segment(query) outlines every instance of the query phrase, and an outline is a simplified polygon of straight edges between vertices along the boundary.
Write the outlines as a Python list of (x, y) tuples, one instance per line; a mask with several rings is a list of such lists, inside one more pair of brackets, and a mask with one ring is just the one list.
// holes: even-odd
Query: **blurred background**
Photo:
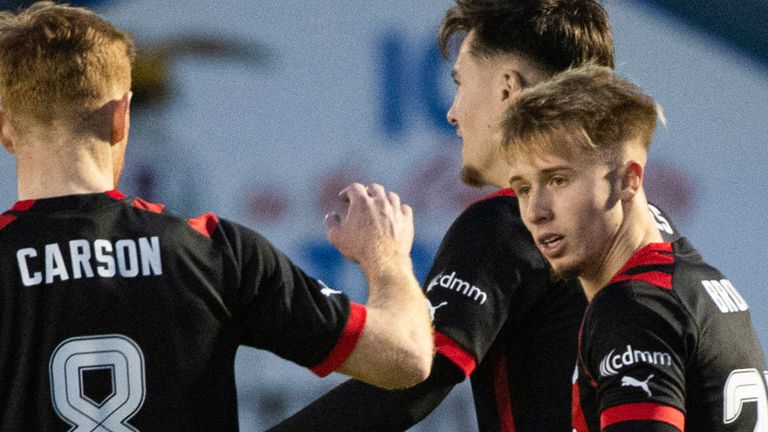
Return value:
[[(453, 94), (449, 64), (440, 58), (436, 38), (437, 25), (451, 0), (330, 1), (192, 0), (91, 0), (70, 3), (91, 7), (136, 38), (140, 51), (134, 75), (135, 93), (127, 168), (119, 188), (126, 193), (165, 203), (172, 211), (186, 216), (211, 211), (258, 230), (309, 272), (361, 302), (367, 297), (363, 277), (326, 242), (321, 218), (334, 204), (336, 193), (350, 181), (376, 181), (397, 192), (415, 209), (417, 238), (412, 252), (419, 278), (424, 277), (443, 233), (463, 208), (487, 192), (464, 187), (458, 179), (461, 144), (444, 118)], [(669, 125), (659, 128), (652, 149), (647, 178), (650, 199), (665, 209), (710, 262), (721, 268), (748, 301), (764, 346), (768, 340), (768, 301), (765, 294), (768, 262), (768, 29), (768, 4), (761, 0), (605, 0), (616, 39), (618, 71), (656, 99), (664, 108)], [(237, 368), (241, 431), (262, 431), (343, 380), (338, 374), (325, 379), (265, 352), (244, 348), (238, 352)], [(477, 427), (468, 383), (456, 388), (442, 406), (413, 431), (473, 431)], [(17, 200), (13, 157), (0, 156), (0, 200), (7, 209)], [(0, 10), (32, 2), (0, 0)]]

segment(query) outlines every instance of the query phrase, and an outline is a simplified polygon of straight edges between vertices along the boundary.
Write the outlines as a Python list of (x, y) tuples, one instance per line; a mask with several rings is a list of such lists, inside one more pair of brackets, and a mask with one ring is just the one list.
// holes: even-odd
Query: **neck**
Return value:
[(16, 154), (19, 200), (39, 199), (76, 194), (98, 193), (115, 188), (112, 156), (109, 144), (97, 141), (67, 139), (55, 140), (41, 142), (28, 142), (16, 147)]
[(605, 287), (616, 274), (636, 252), (651, 243), (663, 242), (663, 240), (648, 208), (647, 201), (643, 193), (638, 193), (635, 198), (623, 205), (625, 217), (622, 221), (609, 249), (600, 262), (594, 269), (581, 273), (579, 279), (587, 297), (591, 301), (597, 293)]

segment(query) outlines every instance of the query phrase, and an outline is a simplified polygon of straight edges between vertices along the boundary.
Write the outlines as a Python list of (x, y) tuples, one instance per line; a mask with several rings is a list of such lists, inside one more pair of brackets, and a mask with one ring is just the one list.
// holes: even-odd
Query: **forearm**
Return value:
[(447, 359), (437, 355), (430, 377), (419, 385), (404, 390), (385, 390), (352, 380), (345, 382), (303, 409), (269, 430), (270, 432), (331, 430), (339, 432), (348, 431), (403, 431), (417, 423), (434, 410), (444, 399), (456, 383), (463, 377)]
[(369, 283), (369, 300), (367, 304), (368, 313), (364, 329), (355, 349), (339, 371), (367, 383), (390, 389), (409, 387), (422, 381), (428, 376), (433, 356), (433, 335), (425, 298), (418, 283), (413, 274), (410, 259), (406, 258), (392, 261), (375, 269), (364, 269)]

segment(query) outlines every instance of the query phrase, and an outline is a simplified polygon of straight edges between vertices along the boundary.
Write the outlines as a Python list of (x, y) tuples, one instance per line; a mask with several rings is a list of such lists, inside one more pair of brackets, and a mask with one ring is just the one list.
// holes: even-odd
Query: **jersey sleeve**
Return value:
[(485, 355), (502, 327), (511, 315), (523, 315), (537, 297), (537, 283), (526, 286), (526, 296), (518, 296), (518, 288), (529, 279), (533, 267), (537, 267), (541, 274), (548, 277), (545, 264), (536, 251), (529, 234), (520, 221), (516, 207), (506, 198), (500, 197), (482, 201), (470, 207), (456, 220), (444, 237), (425, 282), (424, 287), (434, 325), (436, 352), (450, 359), (463, 373), (464, 377), (468, 376)]
[(362, 333), (366, 317), (366, 310), (364, 306), (350, 301), (342, 292), (327, 286), (323, 282), (308, 275), (258, 233), (236, 224), (221, 221), (221, 231), (232, 252), (231, 271), (238, 275), (235, 281), (238, 293), (239, 312), (243, 344), (270, 351), (284, 358), (311, 369), (315, 373), (321, 376), (327, 375), (339, 368), (351, 353)]
[(686, 366), (696, 344), (695, 333), (690, 332), (695, 326), (677, 299), (666, 290), (637, 280), (630, 280), (612, 284), (603, 289), (594, 299), (585, 322), (582, 338), (583, 344), (581, 361), (585, 364), (596, 390), (601, 430), (617, 431), (630, 430), (644, 423), (645, 430), (667, 430), (671, 426), (683, 431), (685, 422)]

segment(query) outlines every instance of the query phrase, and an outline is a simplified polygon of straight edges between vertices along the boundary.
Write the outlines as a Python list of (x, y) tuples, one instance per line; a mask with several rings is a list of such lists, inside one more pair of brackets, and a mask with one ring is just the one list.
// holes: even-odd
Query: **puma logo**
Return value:
[(429, 309), (430, 316), (431, 320), (434, 320), (434, 317), (436, 310), (448, 304), (448, 302), (446, 301), (442, 302), (436, 306), (432, 306), (431, 302), (428, 300), (426, 300), (427, 306)]
[(649, 397), (653, 396), (648, 386), (649, 380), (655, 376), (652, 373), (646, 380), (640, 381), (630, 376), (623, 376), (621, 382), (623, 386), (631, 386), (638, 387), (645, 391)]

